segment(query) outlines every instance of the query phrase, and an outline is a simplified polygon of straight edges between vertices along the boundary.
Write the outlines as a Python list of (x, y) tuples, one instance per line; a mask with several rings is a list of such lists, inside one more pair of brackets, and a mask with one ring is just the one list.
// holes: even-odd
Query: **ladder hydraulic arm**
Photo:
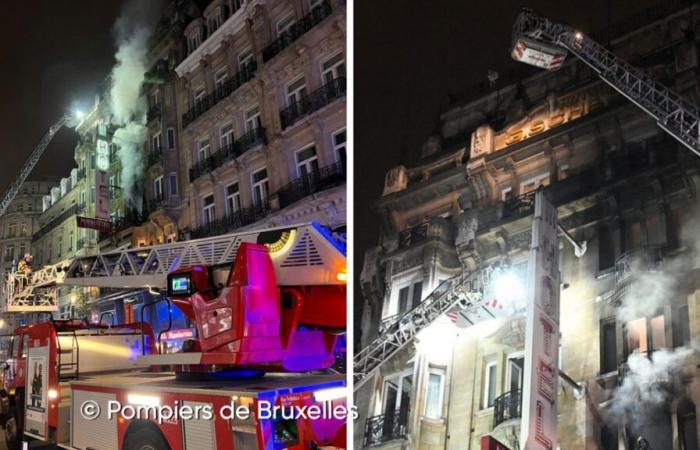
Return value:
[(24, 165), (15, 179), (11, 184), (0, 201), (0, 216), (5, 214), (10, 204), (15, 197), (22, 185), (33, 169), (54, 137), (63, 126), (67, 125), (72, 126), (71, 118), (68, 114), (64, 114), (61, 118), (53, 124), (45, 134)]
[(554, 71), (561, 66), (567, 51), (572, 53), (597, 73), (601, 79), (651, 116), (662, 129), (700, 156), (700, 112), (697, 107), (685, 100), (678, 94), (664, 86), (639, 69), (632, 66), (592, 39), (568, 26), (556, 23), (537, 15), (530, 10), (523, 10), (516, 20), (513, 31), (513, 46), (511, 54), (515, 60)]

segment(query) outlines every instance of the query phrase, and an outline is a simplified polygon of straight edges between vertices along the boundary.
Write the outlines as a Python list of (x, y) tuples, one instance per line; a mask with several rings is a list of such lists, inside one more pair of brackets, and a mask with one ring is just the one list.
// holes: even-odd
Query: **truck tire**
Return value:
[(124, 444), (123, 450), (170, 450), (169, 446), (162, 435), (161, 432), (151, 425), (145, 425), (128, 432)]
[(25, 399), (23, 390), (16, 390), (14, 405), (11, 409), (11, 414), (5, 425), (5, 438), (8, 450), (18, 450), (21, 446), (21, 442), (23, 433), (24, 417), (24, 407)]

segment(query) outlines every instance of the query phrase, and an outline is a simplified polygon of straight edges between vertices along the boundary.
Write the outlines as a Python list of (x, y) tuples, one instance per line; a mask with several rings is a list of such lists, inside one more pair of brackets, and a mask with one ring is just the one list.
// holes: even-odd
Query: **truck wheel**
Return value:
[(124, 450), (170, 450), (170, 448), (160, 432), (151, 426), (143, 426), (131, 432), (129, 432), (125, 440), (124, 446)]
[(11, 414), (5, 426), (5, 438), (8, 450), (20, 449), (21, 439), (23, 434), (24, 414), (24, 404), (25, 400), (24, 395), (24, 391), (18, 390), (15, 396), (15, 404), (13, 408), (11, 408)]

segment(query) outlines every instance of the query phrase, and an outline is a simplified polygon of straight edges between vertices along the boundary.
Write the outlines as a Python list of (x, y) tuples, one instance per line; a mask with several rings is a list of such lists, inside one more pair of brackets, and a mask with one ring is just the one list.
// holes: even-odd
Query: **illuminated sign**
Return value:
[(102, 139), (97, 139), (96, 148), (96, 168), (102, 171), (107, 171), (109, 168), (109, 145), (107, 141)]
[(524, 376), (521, 425), (521, 448), (531, 450), (553, 450), (557, 448), (558, 370), (560, 297), (559, 248), (557, 224), (557, 209), (544, 195), (543, 190), (538, 190), (535, 199), (535, 210), (532, 231), (532, 245), (530, 250), (528, 274)]
[(77, 226), (80, 228), (84, 228), (97, 230), (101, 232), (107, 233), (111, 233), (112, 229), (112, 221), (95, 218), (92, 218), (77, 216)]

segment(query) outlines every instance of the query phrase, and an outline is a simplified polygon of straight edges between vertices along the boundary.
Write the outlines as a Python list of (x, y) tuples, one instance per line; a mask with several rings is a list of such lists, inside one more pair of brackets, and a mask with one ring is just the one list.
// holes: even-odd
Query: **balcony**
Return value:
[(74, 204), (69, 208), (48, 223), (44, 226), (36, 233), (32, 237), (32, 241), (37, 241), (43, 237), (66, 220), (72, 216), (79, 214), (83, 212), (85, 208), (85, 204)]
[(366, 422), (364, 437), (363, 442), (363, 447), (379, 445), (397, 439), (404, 439), (407, 435), (409, 408), (402, 408), (397, 410), (368, 418)]
[(148, 167), (161, 163), (163, 160), (163, 151), (162, 147), (154, 147), (151, 152), (149, 152), (147, 159)]
[(191, 231), (191, 238), (194, 239), (225, 234), (233, 231), (239, 228), (253, 223), (266, 217), (271, 211), (269, 204), (263, 204), (240, 210), (228, 215), (221, 219), (215, 220), (201, 226)]
[(278, 193), (281, 208), (288, 206), (312, 194), (335, 187), (342, 185), (346, 182), (346, 168), (344, 163), (340, 162), (321, 168), (316, 171), (293, 180), (281, 189)]
[(332, 11), (331, 5), (329, 0), (325, 0), (324, 2), (314, 8), (311, 12), (295, 23), (286, 31), (282, 33), (279, 37), (264, 48), (262, 52), (264, 63), (270, 60), (326, 18), (331, 15)]
[(182, 116), (183, 128), (186, 127), (214, 106), (227, 97), (252, 78), (257, 67), (256, 61), (251, 61), (243, 67), (236, 74), (229, 78), (215, 89), (211, 94), (205, 96), (200, 100), (195, 102), (193, 106)]
[(495, 428), (502, 423), (509, 420), (519, 418), (521, 417), (522, 394), (521, 390), (516, 390), (514, 391), (506, 392), (494, 400), (494, 405), (493, 428)]
[(147, 122), (151, 122), (153, 120), (158, 119), (161, 117), (162, 113), (162, 109), (160, 104), (150, 105), (147, 114)]
[(402, 231), (399, 234), (399, 248), (406, 248), (411, 246), (425, 241), (428, 239), (428, 235), (429, 223), (428, 222), (421, 224)]
[(280, 113), (281, 125), (283, 130), (291, 126), (302, 118), (326, 106), (335, 100), (346, 94), (346, 78), (337, 78), (284, 109)]
[(616, 260), (615, 267), (616, 285), (621, 285), (636, 273), (643, 271), (648, 271), (657, 269), (661, 267), (663, 260), (663, 256), (661, 247), (655, 246), (649, 246), (631, 250), (624, 253)]
[(221, 166), (225, 163), (238, 157), (257, 145), (261, 145), (266, 143), (266, 136), (264, 127), (259, 127), (246, 133), (232, 143), (221, 148), (204, 160), (200, 161), (190, 168), (190, 182), (193, 182), (197, 179)]

